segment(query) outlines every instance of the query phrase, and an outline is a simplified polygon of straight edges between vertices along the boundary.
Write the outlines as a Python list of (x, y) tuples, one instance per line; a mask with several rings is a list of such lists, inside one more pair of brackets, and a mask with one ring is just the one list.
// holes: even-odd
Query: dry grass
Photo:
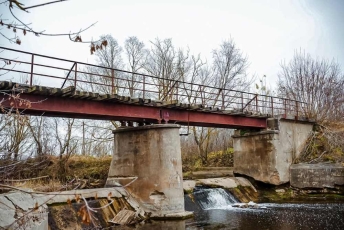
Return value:
[(61, 181), (50, 179), (46, 179), (48, 180), (32, 180), (21, 182), (7, 182), (8, 185), (21, 189), (30, 189), (34, 191), (47, 192), (59, 191), (66, 190), (67, 187), (60, 182)]
[(203, 167), (232, 167), (233, 165), (233, 152), (234, 152), (233, 148), (229, 148), (225, 151), (215, 151), (208, 154), (207, 164), (203, 166), (201, 158), (196, 154), (182, 154), (183, 172), (196, 171), (200, 168)]
[(1, 177), (2, 183), (16, 187), (33, 189), (33, 190), (46, 192), (66, 190), (76, 188), (87, 188), (104, 187), (105, 181), (106, 181), (112, 157), (110, 156), (99, 157), (85, 156), (72, 156), (68, 159), (55, 157), (56, 156), (47, 156), (44, 158), (38, 158), (20, 162), (12, 170), (13, 172), (2, 178)]
[(329, 123), (325, 125), (319, 126), (316, 129), (311, 135), (306, 143), (305, 147), (296, 163), (300, 162), (311, 163), (327, 162), (338, 163), (344, 163), (344, 123), (336, 122), (338, 123)]

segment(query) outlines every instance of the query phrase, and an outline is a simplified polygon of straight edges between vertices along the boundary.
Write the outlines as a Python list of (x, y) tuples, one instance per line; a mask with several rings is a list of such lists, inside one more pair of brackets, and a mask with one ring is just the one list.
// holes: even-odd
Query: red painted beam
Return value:
[[(17, 102), (15, 106), (21, 110), (25, 109), (24, 114), (60, 117), (106, 120), (131, 121), (139, 121), (153, 123), (158, 123), (162, 120), (168, 120), (169, 123), (174, 123), (184, 125), (210, 127), (233, 128), (266, 128), (266, 119), (264, 118), (238, 116), (216, 113), (167, 108), (156, 107), (140, 105), (117, 103), (119, 102), (99, 101), (78, 99), (63, 97), (46, 96), (40, 95), (28, 94), (22, 93), (19, 98), (31, 101), (31, 107), (27, 108)], [(10, 106), (11, 101), (5, 100), (2, 105), (6, 107)], [(8, 96), (0, 95), (0, 102), (3, 98), (8, 100)]]
[(174, 123), (184, 125), (200, 126), (211, 127), (220, 127), (241, 128), (246, 127), (265, 128), (267, 127), (266, 118), (249, 117), (234, 115), (196, 111), (192, 111), (172, 109), (162, 109), (162, 114), (163, 118), (166, 116), (170, 123)]

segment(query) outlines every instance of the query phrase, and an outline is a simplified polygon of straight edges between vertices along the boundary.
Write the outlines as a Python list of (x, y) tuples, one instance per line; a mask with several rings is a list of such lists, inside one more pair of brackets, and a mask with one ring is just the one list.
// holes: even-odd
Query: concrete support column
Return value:
[(290, 178), (289, 173), (289, 167), (299, 156), (309, 135), (312, 130), (314, 122), (306, 121), (282, 119), (268, 119), (268, 125), (269, 129), (258, 132), (252, 132), (238, 129), (233, 137), (234, 157), (234, 173), (246, 175), (263, 182), (277, 185), (289, 182)]
[(152, 218), (183, 218), (193, 213), (185, 212), (184, 205), (183, 180), (182, 171), (181, 153), (179, 131), (180, 125), (164, 124), (162, 125), (152, 125), (146, 126), (121, 128), (117, 130), (113, 131), (115, 144), (113, 156), (106, 185), (106, 187), (110, 187), (119, 183), (124, 186), (136, 178), (136, 180), (126, 188), (140, 203), (146, 212), (150, 212)]

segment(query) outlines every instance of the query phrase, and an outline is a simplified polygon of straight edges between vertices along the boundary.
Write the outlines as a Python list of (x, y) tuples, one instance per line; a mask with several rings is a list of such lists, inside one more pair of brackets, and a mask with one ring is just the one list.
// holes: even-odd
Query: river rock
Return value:
[(196, 181), (194, 180), (184, 180), (183, 183), (183, 188), (185, 193), (191, 193), (195, 187), (196, 185)]

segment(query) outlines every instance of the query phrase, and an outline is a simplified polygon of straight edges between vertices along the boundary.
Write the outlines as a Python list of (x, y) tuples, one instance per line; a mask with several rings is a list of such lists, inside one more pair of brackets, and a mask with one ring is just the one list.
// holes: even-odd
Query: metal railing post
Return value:
[(179, 94), (178, 96), (179, 93), (179, 89), (178, 91), (179, 85), (179, 81), (177, 81), (176, 88), (176, 99), (178, 102)]
[(112, 78), (111, 92), (113, 95), (114, 93), (114, 69), (111, 69), (111, 78), (112, 76), (111, 80)]
[(77, 63), (75, 63), (75, 76), (74, 83), (74, 87), (76, 90), (77, 76)]
[(258, 113), (259, 108), (258, 107), (258, 94), (256, 94), (256, 99), (255, 97), (256, 101), (256, 112)]
[(172, 84), (172, 80), (169, 80), (168, 86), (169, 88), (168, 92), (170, 92), (170, 100), (172, 103), (173, 97), (174, 85)]
[(242, 113), (244, 109), (244, 103), (243, 92), (241, 92), (241, 109)]
[(274, 108), (273, 97), (271, 97), (271, 109), (272, 117), (274, 117)]
[(30, 82), (30, 88), (32, 86), (33, 80), (33, 73), (34, 59), (34, 54), (32, 54), (31, 59), (31, 67)]
[(143, 99), (145, 99), (145, 76), (143, 76)]

